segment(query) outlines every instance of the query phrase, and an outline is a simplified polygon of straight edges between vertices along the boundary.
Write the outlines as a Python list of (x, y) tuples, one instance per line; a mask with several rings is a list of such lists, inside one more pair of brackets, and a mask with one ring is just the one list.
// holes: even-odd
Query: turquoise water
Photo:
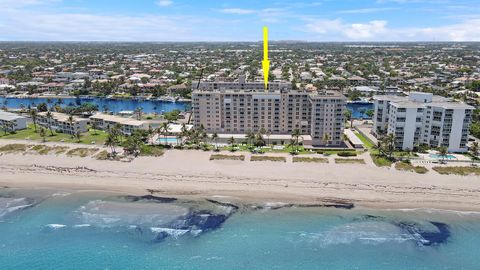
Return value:
[(190, 104), (183, 102), (169, 102), (153, 100), (123, 100), (100, 98), (60, 98), (62, 99), (54, 98), (8, 98), (0, 97), (0, 106), (5, 106), (9, 108), (15, 108), (17, 109), (22, 107), (35, 106), (41, 103), (46, 103), (50, 107), (58, 105), (62, 107), (71, 106), (78, 106), (84, 103), (91, 103), (96, 104), (101, 111), (107, 110), (116, 113), (120, 111), (132, 111), (140, 107), (143, 108), (143, 112), (148, 113), (159, 113), (168, 112), (177, 109), (183, 111), (189, 108)]
[[(349, 210), (328, 208), (287, 208), (275, 210), (265, 207), (255, 210), (250, 206), (243, 206), (237, 210), (227, 205), (187, 201), (155, 201), (136, 198), (125, 198), (110, 194), (53, 192), (44, 190), (26, 191), (4, 189), (0, 195), (0, 264), (3, 269), (274, 269), (480, 269), (479, 251), (480, 241), (480, 215), (475, 213), (448, 212), (428, 210), (396, 211), (360, 209)], [(436, 228), (430, 221), (438, 222)], [(195, 215), (185, 214), (194, 211)]]
[(448, 154), (444, 156), (437, 154), (430, 154), (429, 157), (437, 159), (443, 159), (441, 158), (450, 159), (454, 159), (457, 158), (453, 155), (450, 155)]
[(162, 144), (169, 143), (177, 143), (178, 141), (178, 139), (177, 138), (169, 137), (165, 138), (163, 137), (159, 137), (157, 140), (158, 143), (164, 143)]

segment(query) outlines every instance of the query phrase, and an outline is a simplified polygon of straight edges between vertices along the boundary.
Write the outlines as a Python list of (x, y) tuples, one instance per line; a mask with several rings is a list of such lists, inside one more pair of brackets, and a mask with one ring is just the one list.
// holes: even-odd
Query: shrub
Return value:
[(353, 151), (346, 151), (342, 152), (339, 152), (337, 155), (341, 157), (350, 157), (357, 156), (357, 153)]
[(293, 157), (293, 163), (302, 162), (319, 163), (328, 163), (328, 159), (326, 158), (308, 157)]
[(346, 159), (336, 158), (335, 161), (335, 163), (340, 164), (366, 164), (364, 160), (362, 159)]
[(210, 156), (210, 160), (237, 160), (244, 161), (245, 157), (244, 155), (229, 155), (217, 154), (213, 154)]
[(251, 156), (251, 161), (264, 161), (281, 162), (286, 162), (286, 158), (285, 157), (267, 156)]

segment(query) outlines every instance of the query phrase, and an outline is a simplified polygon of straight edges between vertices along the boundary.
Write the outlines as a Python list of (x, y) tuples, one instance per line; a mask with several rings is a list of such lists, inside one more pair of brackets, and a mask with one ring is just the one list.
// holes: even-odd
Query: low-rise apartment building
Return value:
[(126, 135), (131, 135), (134, 131), (138, 129), (143, 130), (148, 130), (148, 125), (146, 122), (137, 120), (131, 118), (127, 118), (119, 116), (101, 113), (98, 113), (90, 117), (92, 124), (98, 128), (104, 130), (108, 130), (113, 127), (118, 125), (122, 133)]
[(208, 131), (225, 134), (244, 134), (249, 131), (257, 132), (263, 129), (270, 134), (291, 134), (294, 130), (299, 129), (302, 135), (310, 135), (312, 139), (309, 143), (313, 146), (343, 146), (344, 112), (346, 108), (346, 98), (338, 92), (332, 91), (309, 92), (301, 90), (272, 90), (266, 91), (262, 90), (250, 89), (232, 89), (198, 90), (193, 91), (192, 96), (193, 123), (196, 129), (202, 126)]
[(412, 92), (408, 97), (374, 96), (374, 106), (375, 108), (373, 133), (379, 136), (383, 134), (394, 134), (396, 147), (405, 150), (411, 150), (422, 144), (432, 147), (438, 147), (443, 146), (447, 147), (450, 152), (465, 152), (468, 150), (467, 146), (469, 130), (472, 119), (472, 114), (474, 107), (458, 102), (454, 102), (449, 99), (433, 95), (429, 93)]
[(55, 112), (50, 112), (51, 118), (48, 112), (39, 112), (37, 118), (37, 123), (42, 126), (46, 128), (50, 128), (57, 132), (69, 134), (75, 134), (78, 132), (83, 133), (88, 131), (88, 124), (89, 120), (84, 118), (80, 118), (76, 116), (71, 116), (67, 114)]
[(0, 111), (0, 129), (5, 129), (11, 131), (26, 129), (27, 128), (27, 124), (28, 118), (20, 115), (8, 112)]

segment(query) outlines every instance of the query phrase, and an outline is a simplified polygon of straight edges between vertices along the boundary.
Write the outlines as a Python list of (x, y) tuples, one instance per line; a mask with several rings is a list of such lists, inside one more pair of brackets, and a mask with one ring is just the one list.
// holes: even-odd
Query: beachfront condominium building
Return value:
[(76, 117), (77, 116), (71, 116), (67, 114), (55, 112), (40, 112), (37, 117), (37, 123), (42, 126), (46, 128), (51, 129), (57, 132), (69, 134), (75, 134), (78, 132), (83, 133), (88, 131), (87, 125), (89, 121), (88, 119)]
[(193, 90), (192, 97), (193, 123), (196, 129), (202, 126), (210, 133), (233, 134), (244, 134), (248, 132), (257, 132), (263, 129), (272, 135), (290, 134), (296, 129), (300, 130), (301, 134), (309, 135), (309, 139), (304, 140), (304, 144), (310, 144), (314, 146), (343, 146), (344, 111), (346, 106), (346, 98), (338, 92), (332, 91), (309, 92), (301, 90), (281, 89), (273, 90), (272, 87), (266, 92), (263, 87), (259, 89), (221, 89)]
[(26, 129), (27, 125), (27, 122), (28, 118), (20, 115), (8, 112), (0, 111), (0, 129), (7, 132), (10, 131), (14, 131), (19, 130)]
[(379, 136), (386, 134), (394, 134), (396, 147), (405, 150), (411, 150), (420, 145), (427, 145), (431, 147), (438, 147), (443, 146), (447, 147), (450, 152), (466, 152), (470, 125), (472, 120), (473, 107), (463, 103), (455, 102), (450, 99), (427, 93), (412, 92), (408, 97), (390, 96), (374, 96), (374, 122), (373, 133)]
[(130, 118), (101, 113), (98, 113), (90, 117), (91, 122), (96, 128), (104, 130), (109, 130), (115, 126), (119, 127), (121, 132), (126, 135), (130, 135), (136, 130), (147, 130), (149, 125), (145, 122)]
[[(246, 75), (240, 75), (238, 81), (234, 82), (217, 81), (213, 82), (205, 81), (192, 81), (192, 90), (264, 90), (265, 86), (264, 81), (246, 82)], [(291, 83), (279, 81), (272, 81), (274, 82), (269, 82), (268, 87), (269, 90), (291, 90), (292, 88)]]

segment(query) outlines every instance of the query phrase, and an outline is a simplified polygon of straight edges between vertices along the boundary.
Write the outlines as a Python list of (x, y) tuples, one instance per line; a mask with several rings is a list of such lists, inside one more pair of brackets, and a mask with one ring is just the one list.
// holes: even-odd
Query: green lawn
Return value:
[[(80, 141), (76, 138), (72, 138), (72, 135), (54, 132), (53, 131), (54, 135), (52, 136), (50, 131), (46, 129), (46, 141), (57, 142), (64, 142), (86, 144), (92, 144), (103, 145), (108, 135), (106, 132), (98, 130), (99, 131), (95, 131), (91, 129), (87, 132), (81, 134)], [(33, 124), (29, 125), (27, 129), (18, 131), (13, 134), (7, 134), (1, 133), (0, 136), (1, 139), (22, 139), (38, 141), (42, 141), (42, 138), (39, 133), (35, 131)]]
[(378, 154), (379, 153), (372, 152), (371, 155), (371, 157), (375, 165), (379, 167), (392, 167), (390, 166), (394, 163), (393, 162), (385, 157)]
[(358, 132), (354, 132), (356, 135), (363, 143), (366, 148), (369, 149), (373, 148), (375, 145), (366, 137), (360, 133)]

